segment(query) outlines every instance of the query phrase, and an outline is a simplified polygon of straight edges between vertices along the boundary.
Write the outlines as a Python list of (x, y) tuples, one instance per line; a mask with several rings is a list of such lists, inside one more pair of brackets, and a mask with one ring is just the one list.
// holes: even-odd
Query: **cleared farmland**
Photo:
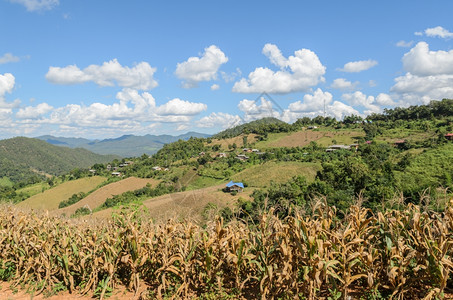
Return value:
[(265, 141), (256, 142), (255, 147), (260, 148), (289, 147), (302, 147), (307, 146), (310, 142), (314, 141), (323, 146), (327, 146), (333, 144), (332, 140), (336, 140), (336, 144), (350, 144), (356, 142), (357, 137), (363, 137), (365, 133), (356, 131), (348, 131), (342, 130), (336, 131), (306, 130), (298, 131), (290, 134), (286, 133), (277, 133), (269, 134), (268, 139)]
[(310, 181), (314, 180), (317, 171), (321, 170), (321, 166), (316, 163), (294, 162), (268, 162), (261, 165), (254, 166), (243, 171), (231, 177), (235, 181), (243, 181), (252, 187), (268, 187), (271, 182), (280, 183), (286, 182), (293, 177), (299, 175), (305, 176)]
[(107, 178), (99, 176), (92, 177), (88, 177), (66, 182), (63, 183), (51, 189), (47, 190), (42, 193), (35, 195), (16, 205), (22, 208), (36, 209), (53, 210), (58, 209), (58, 206), (61, 201), (66, 200), (74, 194), (82, 192), (85, 193), (90, 192), (107, 179)]
[(103, 204), (107, 198), (124, 193), (125, 192), (135, 190), (144, 187), (148, 184), (155, 186), (160, 182), (158, 180), (147, 178), (142, 178), (130, 177), (123, 180), (109, 184), (95, 191), (80, 201), (68, 207), (63, 208), (59, 209), (54, 213), (59, 214), (64, 214), (68, 216), (72, 214), (79, 208), (84, 207), (89, 207), (91, 210)]
[[(253, 188), (244, 190), (245, 191), (234, 196), (228, 193), (224, 193), (222, 190), (226, 184), (222, 184), (201, 189), (168, 194), (144, 201), (143, 204), (148, 210), (147, 217), (157, 220), (166, 220), (172, 218), (188, 218), (200, 222), (201, 214), (208, 203), (214, 204), (220, 208), (233, 205), (240, 197), (249, 200), (251, 192), (253, 192)], [(98, 218), (103, 219), (110, 218), (115, 209), (111, 208), (94, 213), (90, 218)]]

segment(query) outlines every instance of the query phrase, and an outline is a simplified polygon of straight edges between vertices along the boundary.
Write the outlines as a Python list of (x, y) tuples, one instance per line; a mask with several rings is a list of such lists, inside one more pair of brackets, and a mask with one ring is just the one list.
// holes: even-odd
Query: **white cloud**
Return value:
[(195, 115), (207, 109), (207, 105), (203, 103), (195, 103), (182, 100), (178, 98), (174, 98), (176, 99), (171, 100), (165, 104), (157, 108), (156, 113), (163, 116), (172, 115), (181, 115), (188, 116)]
[(324, 104), (327, 106), (332, 102), (333, 98), (332, 94), (328, 92), (323, 92), (319, 87), (312, 95), (308, 94), (304, 94), (303, 101), (299, 101), (291, 103), (288, 107), (290, 111), (295, 112), (322, 112), (324, 108)]
[(187, 125), (201, 107), (206, 110), (206, 105), (201, 103), (194, 103), (178, 99), (174, 99), (160, 106), (156, 106), (156, 101), (150, 93), (146, 92), (139, 93), (137, 90), (126, 88), (116, 94), (117, 101), (110, 105), (96, 102), (89, 105), (68, 104), (62, 107), (55, 108), (43, 102), (34, 107), (21, 108), (16, 114), (16, 123), (21, 129), (26, 127), (30, 130), (39, 129), (42, 133), (44, 128), (54, 128), (54, 132), (61, 134), (66, 133), (71, 135), (88, 136), (117, 136), (121, 134), (134, 133), (134, 134), (147, 133), (161, 123), (177, 123), (176, 126)]
[(186, 124), (181, 124), (177, 126), (176, 131), (183, 131), (188, 129), (190, 127)]
[(453, 33), (448, 31), (448, 30), (440, 26), (436, 26), (438, 27), (428, 28), (424, 31), (427, 36), (432, 37), (437, 37), (445, 39), (451, 38), (453, 37)]
[(209, 115), (202, 118), (196, 122), (197, 126), (198, 127), (203, 128), (207, 128), (218, 127), (224, 129), (231, 128), (238, 125), (242, 124), (242, 120), (239, 116), (226, 113), (218, 112), (220, 113), (212, 113)]
[(50, 67), (46, 77), (49, 82), (56, 84), (70, 85), (71, 84), (79, 84), (91, 81), (101, 86), (114, 86), (116, 84), (121, 87), (143, 90), (150, 90), (158, 85), (157, 81), (153, 78), (156, 68), (152, 68), (147, 62), (141, 62), (131, 68), (126, 66), (124, 67), (115, 59), (108, 62), (105, 62), (101, 65), (91, 65), (82, 70), (75, 65), (71, 65), (62, 68), (58, 67)]
[(213, 80), (217, 78), (217, 73), (220, 66), (228, 61), (228, 59), (224, 53), (215, 45), (212, 45), (205, 49), (205, 51), (201, 57), (190, 57), (187, 61), (177, 64), (175, 75), (179, 78), (184, 80), (183, 87), (190, 88), (197, 87), (199, 82)]
[(414, 32), (414, 35), (419, 36), (423, 36), (423, 32)]
[(376, 104), (380, 105), (381, 106), (392, 106), (396, 105), (396, 104), (390, 96), (390, 95), (384, 93), (380, 93), (376, 98), (375, 100)]
[(416, 46), (403, 56), (402, 60), (404, 69), (414, 75), (423, 76), (445, 74), (453, 74), (453, 50), (448, 51), (429, 51), (429, 45), (425, 42), (419, 42)]
[(282, 120), (289, 122), (293, 122), (302, 117), (315, 117), (319, 115), (324, 115), (324, 102), (325, 104), (325, 112), (327, 116), (331, 116), (337, 119), (341, 119), (351, 114), (362, 115), (357, 110), (350, 106), (339, 101), (334, 101), (331, 93), (325, 92), (318, 88), (313, 94), (314, 95), (308, 94), (304, 95), (303, 101), (299, 101), (291, 103), (282, 115)]
[(20, 119), (37, 119), (50, 112), (54, 109), (54, 108), (46, 103), (42, 103), (35, 106), (37, 107), (29, 106), (24, 108), (18, 109), (20, 110), (16, 113), (16, 117)]
[(452, 97), (453, 93), (453, 50), (448, 51), (429, 51), (429, 45), (425, 42), (420, 42), (402, 57), (403, 66), (407, 72), (405, 75), (395, 78), (395, 83), (390, 90), (398, 96), (399, 101), (398, 105), (406, 106), (409, 105), (428, 104), (430, 100), (438, 100)]
[(16, 99), (15, 101), (11, 102), (6, 102), (6, 101), (5, 97), (6, 93), (10, 93), (13, 91), (15, 84), (15, 77), (10, 73), (6, 73), (3, 75), (0, 74), (0, 108), (6, 109), (10, 109), (18, 107), (20, 103), (20, 100)]
[(357, 91), (353, 93), (343, 94), (342, 97), (343, 100), (348, 102), (350, 105), (355, 106), (361, 106), (367, 109), (363, 112), (366, 114), (375, 113), (381, 112), (379, 111), (381, 110), (379, 106), (375, 104), (375, 98), (372, 96), (367, 96), (361, 92)]
[(347, 72), (359, 72), (367, 70), (377, 65), (378, 63), (377, 61), (369, 59), (370, 60), (359, 61), (349, 62), (345, 64), (343, 68), (339, 69), (340, 71)]
[(328, 114), (339, 120), (344, 118), (345, 116), (349, 116), (353, 114), (356, 115), (361, 115), (359, 111), (348, 105), (339, 101), (334, 101), (333, 105), (328, 106)]
[(238, 109), (244, 113), (244, 120), (247, 122), (267, 117), (271, 117), (280, 118), (281, 116), (279, 110), (275, 109), (271, 101), (261, 97), (260, 101), (244, 99), (238, 103)]
[(413, 45), (413, 41), (409, 41), (407, 42), (403, 40), (401, 40), (395, 44), (397, 45), (395, 46), (400, 47), (411, 47)]
[(234, 81), (237, 77), (241, 77), (242, 75), (242, 70), (241, 72), (240, 68), (236, 68), (236, 71), (231, 73), (227, 73), (222, 71), (220, 73), (224, 81), (227, 83)]
[(449, 75), (443, 74), (444, 75), (421, 76), (414, 75), (410, 73), (406, 73), (405, 75), (395, 78), (395, 85), (391, 88), (391, 92), (397, 93), (401, 99), (404, 106), (409, 105), (427, 104), (431, 100), (440, 100), (444, 98), (451, 98), (453, 94), (453, 75)]
[(59, 5), (59, 0), (9, 0), (13, 3), (17, 3), (23, 5), (27, 10), (31, 12), (36, 11), (50, 10)]
[(216, 91), (214, 90), (219, 90), (220, 88), (221, 87), (217, 84), (213, 84), (211, 87), (211, 90)]
[(20, 60), (20, 58), (16, 56), (15, 56), (11, 53), (6, 53), (1, 57), (0, 58), (0, 64), (4, 64), (14, 62), (19, 62)]
[(377, 86), (377, 82), (374, 80), (369, 80), (368, 84), (370, 87), (374, 87)]
[(334, 80), (330, 87), (335, 89), (344, 90), (351, 90), (356, 89), (357, 85), (358, 87), (359, 82), (355, 82), (353, 83), (343, 78), (339, 78)]
[(246, 93), (259, 93), (263, 92), (284, 94), (287, 93), (305, 91), (321, 82), (324, 82), (325, 66), (322, 65), (317, 55), (312, 51), (307, 49), (303, 49), (295, 51), (294, 56), (284, 57), (276, 45), (270, 44), (266, 44), (263, 49), (263, 54), (267, 56), (272, 63), (281, 69), (278, 71), (274, 71), (268, 68), (259, 67), (248, 75), (248, 79), (244, 78), (234, 84), (233, 88), (233, 92)]

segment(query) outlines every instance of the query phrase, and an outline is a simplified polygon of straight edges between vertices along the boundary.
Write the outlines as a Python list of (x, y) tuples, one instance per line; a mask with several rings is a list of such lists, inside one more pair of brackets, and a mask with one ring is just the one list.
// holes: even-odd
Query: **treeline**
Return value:
[(268, 117), (258, 120), (254, 121), (234, 127), (234, 128), (227, 129), (213, 136), (213, 138), (219, 139), (223, 139), (230, 138), (238, 136), (242, 134), (248, 134), (252, 133), (260, 135), (267, 133), (287, 132), (292, 130), (292, 126), (278, 119), (272, 117)]
[(391, 109), (385, 108), (383, 114), (373, 113), (365, 118), (370, 121), (386, 121), (409, 120), (417, 120), (424, 119), (428, 120), (436, 118), (440, 118), (453, 117), (453, 99), (444, 99), (440, 101), (433, 100), (428, 105), (422, 105), (410, 106), (406, 108), (398, 107)]
[[(439, 211), (445, 208), (448, 193), (453, 187), (453, 143), (449, 143), (427, 150), (416, 156), (388, 144), (374, 142), (370, 144), (361, 144), (357, 152), (346, 150), (336, 151), (332, 153), (323, 154), (318, 150), (319, 156), (304, 159), (321, 161), (322, 170), (318, 172), (314, 181), (309, 183), (303, 176), (298, 176), (285, 183), (274, 183), (267, 189), (256, 190), (252, 195), (253, 201), (240, 200), (237, 204), (236, 214), (240, 219), (257, 221), (262, 213), (273, 209), (278, 216), (282, 218), (295, 213), (308, 210), (312, 199), (321, 197), (326, 199), (327, 203), (338, 208), (340, 212), (346, 212), (357, 201), (362, 201), (361, 205), (375, 212), (390, 209), (402, 209), (409, 203), (425, 206), (432, 210)], [(224, 217), (228, 219), (234, 215), (231, 209), (227, 208), (222, 212)]]

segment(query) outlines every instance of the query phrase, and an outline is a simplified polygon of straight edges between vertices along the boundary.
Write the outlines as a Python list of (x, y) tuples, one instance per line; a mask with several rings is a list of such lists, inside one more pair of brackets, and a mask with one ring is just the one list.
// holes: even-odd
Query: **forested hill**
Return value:
[(259, 134), (277, 132), (285, 132), (290, 131), (291, 127), (292, 126), (278, 119), (271, 117), (267, 117), (231, 128), (222, 131), (212, 137), (219, 139), (229, 138), (233, 137), (238, 136), (244, 133), (254, 133)]
[(7, 177), (13, 182), (20, 182), (29, 180), (31, 178), (44, 173), (54, 175), (60, 175), (76, 168), (87, 167), (91, 166), (96, 163), (106, 163), (116, 158), (116, 156), (108, 155), (99, 155), (82, 148), (73, 149), (55, 146), (37, 139), (21, 137), (14, 138), (0, 141), (0, 178)]
[(83, 148), (98, 154), (114, 154), (123, 157), (132, 157), (146, 154), (150, 155), (155, 153), (166, 144), (178, 141), (179, 140), (187, 140), (192, 137), (203, 138), (209, 137), (210, 135), (194, 132), (190, 132), (178, 136), (164, 135), (151, 135), (149, 134), (144, 136), (126, 135), (117, 138), (98, 140), (90, 140), (79, 138), (69, 138), (49, 136), (49, 135), (37, 137), (37, 139), (43, 140), (51, 144), (59, 146), (64, 146), (72, 148)]

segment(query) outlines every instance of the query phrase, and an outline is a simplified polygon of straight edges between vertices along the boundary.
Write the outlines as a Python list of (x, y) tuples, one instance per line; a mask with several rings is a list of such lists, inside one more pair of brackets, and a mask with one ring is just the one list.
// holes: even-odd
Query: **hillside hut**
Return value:
[(236, 182), (230, 181), (230, 182), (226, 184), (226, 190), (227, 192), (231, 192), (235, 191), (238, 192), (242, 192), (244, 188), (244, 186), (242, 182)]

